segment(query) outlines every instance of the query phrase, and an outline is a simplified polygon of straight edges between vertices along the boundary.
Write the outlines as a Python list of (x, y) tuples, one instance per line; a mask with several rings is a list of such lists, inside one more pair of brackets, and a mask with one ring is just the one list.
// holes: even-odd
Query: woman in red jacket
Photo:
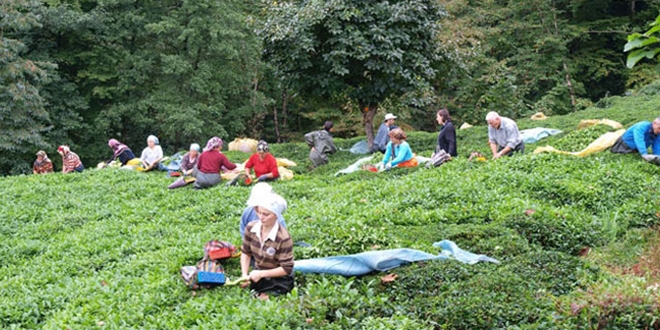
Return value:
[(224, 166), (225, 169), (231, 170), (235, 169), (236, 165), (230, 162), (224, 154), (220, 151), (223, 145), (223, 141), (218, 137), (213, 137), (208, 141), (203, 153), (198, 157), (197, 170), (193, 171), (196, 179), (194, 184), (194, 188), (199, 189), (208, 188), (217, 185), (221, 180), (220, 172)]
[(250, 170), (253, 169), (258, 182), (271, 181), (276, 180), (279, 176), (278, 168), (276, 159), (270, 152), (268, 143), (262, 140), (257, 143), (257, 152), (250, 157), (245, 165), (245, 173), (249, 178), (250, 174)]

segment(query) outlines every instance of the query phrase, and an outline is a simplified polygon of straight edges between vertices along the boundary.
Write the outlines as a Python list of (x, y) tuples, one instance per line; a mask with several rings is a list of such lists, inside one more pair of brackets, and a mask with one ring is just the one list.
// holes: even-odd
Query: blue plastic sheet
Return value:
[(354, 154), (368, 154), (370, 151), (367, 140), (361, 140), (353, 145), (350, 149), (349, 151)]
[(520, 131), (520, 135), (523, 140), (525, 144), (531, 144), (537, 142), (542, 139), (549, 136), (556, 135), (562, 133), (561, 130), (539, 127), (531, 129), (528, 129)]
[(294, 270), (303, 273), (319, 273), (349, 276), (358, 276), (367, 274), (376, 271), (386, 271), (409, 263), (430, 260), (441, 260), (454, 259), (469, 264), (474, 264), (480, 262), (490, 262), (499, 264), (499, 261), (484, 255), (479, 255), (460, 249), (453, 241), (443, 240), (432, 245), (443, 249), (438, 256), (419, 250), (404, 248), (376, 251), (372, 251), (351, 255), (336, 256), (295, 261)]

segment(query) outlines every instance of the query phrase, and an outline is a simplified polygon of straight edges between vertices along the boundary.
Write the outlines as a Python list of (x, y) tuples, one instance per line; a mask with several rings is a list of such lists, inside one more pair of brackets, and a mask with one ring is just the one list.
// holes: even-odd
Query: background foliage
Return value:
[[(458, 122), (479, 123), (489, 109), (517, 118), (540, 110), (548, 114), (562, 114), (581, 110), (606, 96), (625, 94), (628, 89), (637, 90), (659, 78), (652, 64), (639, 65), (628, 71), (622, 47), (628, 34), (645, 31), (660, 9), (658, 1), (584, 0), (442, 0), (370, 1), (244, 1), (24, 0), (5, 0), (1, 5), (0, 129), (1, 174), (26, 172), (38, 148), (53, 153), (58, 144), (69, 144), (89, 166), (110, 156), (105, 141), (114, 137), (125, 142), (139, 153), (148, 134), (158, 134), (167, 153), (173, 153), (193, 142), (202, 143), (214, 134), (230, 140), (239, 135), (275, 141), (298, 141), (304, 132), (318, 128), (326, 119), (337, 121), (337, 137), (352, 137), (365, 132), (361, 117), (367, 104), (377, 126), (385, 112), (395, 112), (406, 129), (435, 130), (434, 111), (439, 107), (448, 107)], [(289, 74), (294, 64), (307, 65), (303, 81)], [(295, 14), (302, 7), (310, 16)], [(298, 61), (289, 61), (295, 49)], [(311, 45), (324, 45), (310, 53)]]

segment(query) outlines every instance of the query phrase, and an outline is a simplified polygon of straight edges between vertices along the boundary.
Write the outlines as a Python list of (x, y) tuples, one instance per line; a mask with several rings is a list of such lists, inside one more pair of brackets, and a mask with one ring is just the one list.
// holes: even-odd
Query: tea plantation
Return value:
[[(113, 170), (90, 170), (78, 175), (21, 176), (0, 178), (0, 261), (0, 329), (287, 329), (291, 328), (370, 329), (626, 329), (660, 328), (658, 281), (660, 241), (653, 227), (660, 221), (659, 167), (645, 163), (636, 155), (623, 156), (604, 152), (583, 158), (551, 154), (532, 155), (535, 146), (560, 143), (564, 148), (580, 149), (591, 141), (593, 133), (572, 133), (581, 119), (612, 118), (625, 126), (660, 115), (660, 96), (612, 97), (584, 111), (539, 122), (519, 120), (520, 129), (539, 126), (562, 129), (565, 133), (528, 146), (526, 155), (481, 163), (466, 160), (473, 149), (488, 154), (486, 124), (458, 132), (460, 157), (438, 168), (397, 169), (379, 174), (363, 171), (335, 178), (332, 174), (363, 156), (340, 150), (326, 167), (308, 171), (307, 149), (301, 142), (271, 146), (275, 155), (297, 161), (295, 180), (274, 183), (274, 189), (288, 200), (287, 223), (295, 241), (304, 241), (313, 247), (295, 247), (295, 259), (355, 253), (375, 249), (409, 247), (437, 253), (430, 243), (448, 238), (467, 250), (495, 257), (502, 263), (468, 265), (453, 261), (431, 261), (393, 269), (399, 277), (392, 283), (381, 283), (382, 273), (356, 278), (324, 275), (296, 275), (296, 287), (290, 295), (263, 302), (252, 298), (246, 290), (231, 286), (193, 292), (179, 278), (179, 267), (194, 264), (202, 257), (204, 242), (218, 238), (240, 245), (239, 218), (250, 188), (221, 186), (202, 191), (185, 188), (170, 191), (165, 187), (173, 181), (164, 174)], [(436, 133), (410, 132), (408, 140), (416, 153), (429, 157), (434, 147)], [(224, 264), (229, 277), (240, 275), (238, 259)], [(244, 161), (248, 155), (228, 152), (231, 161)], [(360, 139), (336, 141), (345, 150)]]

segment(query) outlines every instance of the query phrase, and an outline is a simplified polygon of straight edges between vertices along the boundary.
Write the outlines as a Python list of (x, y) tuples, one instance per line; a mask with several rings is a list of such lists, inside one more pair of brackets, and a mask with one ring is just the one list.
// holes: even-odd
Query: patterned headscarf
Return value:
[(113, 138), (108, 141), (108, 145), (114, 152), (112, 157), (116, 157), (120, 154), (126, 150), (129, 149), (126, 145)]
[(147, 139), (147, 142), (151, 140), (152, 141), (157, 145), (159, 145), (159, 139), (154, 135), (149, 135)]
[(63, 153), (61, 154), (66, 155), (70, 152), (70, 148), (69, 147), (65, 145), (62, 145), (58, 147), (57, 151)]
[(402, 129), (398, 128), (391, 130), (388, 134), (390, 138), (395, 138), (399, 140), (406, 140), (407, 138), (406, 134), (405, 133)]
[(270, 151), (269, 146), (267, 142), (263, 140), (260, 140), (257, 145), (257, 151), (265, 152), (269, 152)]
[(46, 162), (50, 162), (50, 161), (45, 151), (41, 150), (39, 150), (36, 154), (37, 157), (41, 156), (42, 158), (42, 160), (41, 161), (35, 160), (35, 165), (36, 163), (39, 167), (42, 163)]
[(208, 151), (212, 150), (216, 148), (222, 148), (223, 144), (223, 143), (222, 139), (216, 136), (208, 140), (206, 147), (205, 146), (204, 151)]

